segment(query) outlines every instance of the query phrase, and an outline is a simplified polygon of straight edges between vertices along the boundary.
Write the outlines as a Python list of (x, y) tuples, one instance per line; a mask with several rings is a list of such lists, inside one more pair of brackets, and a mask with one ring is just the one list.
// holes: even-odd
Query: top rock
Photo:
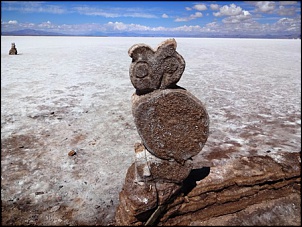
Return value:
[(133, 85), (136, 89), (137, 94), (145, 94), (158, 89), (173, 88), (180, 79), (185, 68), (185, 62), (183, 58), (176, 50), (177, 45), (175, 39), (168, 39), (159, 45), (156, 50), (154, 50), (146, 44), (136, 44), (129, 48), (128, 53), (132, 60), (129, 72), (131, 81)]

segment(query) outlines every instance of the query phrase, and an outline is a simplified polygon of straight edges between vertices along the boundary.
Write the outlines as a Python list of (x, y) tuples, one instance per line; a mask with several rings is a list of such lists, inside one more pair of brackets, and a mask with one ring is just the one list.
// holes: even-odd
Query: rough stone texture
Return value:
[(157, 90), (151, 93), (144, 95), (133, 97), (133, 108), (132, 108), (134, 119), (138, 132), (141, 137), (144, 144), (149, 152), (162, 159), (170, 160), (173, 159), (180, 163), (182, 163), (197, 154), (201, 151), (208, 137), (209, 129), (209, 119), (207, 111), (201, 102), (187, 91), (182, 89), (167, 89), (163, 90)]
[(181, 183), (189, 174), (193, 166), (191, 160), (189, 160), (182, 165), (174, 161), (161, 160), (159, 159), (161, 161), (154, 161), (154, 157), (152, 161), (148, 161), (151, 174), (153, 179), (158, 182), (165, 181), (163, 182), (168, 182)]
[(11, 45), (11, 49), (9, 51), (9, 55), (17, 55), (17, 50), (15, 44), (16, 43), (12, 43)]
[[(151, 210), (157, 206), (157, 194), (155, 184), (154, 182), (148, 182), (141, 184), (139, 184), (135, 181), (136, 177), (135, 162), (128, 169), (126, 177), (124, 186), (120, 194), (120, 204), (121, 202), (120, 210), (125, 210), (129, 212), (132, 211), (127, 215), (133, 216), (137, 216), (141, 215), (145, 212)], [(122, 209), (124, 205), (128, 209)]]
[(182, 186), (182, 184), (171, 183), (161, 182), (157, 182), (156, 185), (157, 192), (158, 198), (158, 206), (164, 205), (168, 204), (173, 197), (174, 196), (181, 190)]
[[(229, 225), (233, 223), (240, 225), (248, 225), (252, 223), (259, 223), (267, 225), (278, 225), (286, 224), (301, 225), (300, 215), (296, 215), (301, 211), (301, 205), (300, 201), (301, 197), (300, 189), (301, 185), (301, 161), (299, 153), (281, 153), (282, 161), (280, 162), (269, 156), (242, 157), (235, 160), (230, 160), (225, 165), (212, 167), (211, 166), (209, 175), (199, 181), (195, 179), (196, 185), (189, 191), (184, 191), (169, 205), (161, 217), (158, 225), (163, 225), (167, 226), (176, 225), (201, 225), (206, 224)], [(276, 218), (277, 214), (285, 208), (295, 212), (294, 219), (290, 221), (287, 216)], [(264, 217), (258, 217), (259, 211), (266, 212), (272, 217), (276, 217), (266, 221)], [(214, 218), (232, 214), (234, 216), (218, 220)], [(235, 219), (244, 215), (245, 219)], [(296, 201), (292, 198), (300, 198)], [(274, 206), (275, 210), (270, 209)], [(281, 208), (278, 211), (277, 207)]]
[(178, 163), (172, 160), (165, 160), (158, 158), (147, 151), (147, 150), (143, 144), (137, 143), (135, 146), (136, 159), (135, 160), (137, 182), (144, 182), (149, 181), (175, 183), (180, 183), (187, 178), (193, 166), (192, 160), (188, 160), (183, 164)]
[(220, 225), (227, 226), (301, 226), (301, 197), (299, 193), (291, 193), (284, 197), (278, 199), (274, 199), (257, 204), (249, 206), (242, 210), (235, 213), (216, 217), (209, 219), (205, 221), (194, 221), (189, 224), (192, 226), (216, 226)]
[(177, 45), (175, 39), (168, 39), (160, 44), (156, 50), (154, 50), (146, 44), (136, 44), (131, 47), (128, 52), (129, 55), (132, 59), (129, 72), (131, 81), (133, 85), (137, 90), (138, 94), (146, 93), (152, 91), (156, 89), (162, 88), (162, 89), (175, 86), (179, 80), (185, 68), (185, 62), (182, 56), (177, 53), (176, 48)]

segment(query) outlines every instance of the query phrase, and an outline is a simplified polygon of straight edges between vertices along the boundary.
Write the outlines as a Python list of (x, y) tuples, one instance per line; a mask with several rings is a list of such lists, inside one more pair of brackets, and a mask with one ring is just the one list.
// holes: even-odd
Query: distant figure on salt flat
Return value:
[(12, 43), (11, 46), (11, 48), (9, 52), (9, 55), (17, 55), (17, 50), (15, 46), (15, 43)]

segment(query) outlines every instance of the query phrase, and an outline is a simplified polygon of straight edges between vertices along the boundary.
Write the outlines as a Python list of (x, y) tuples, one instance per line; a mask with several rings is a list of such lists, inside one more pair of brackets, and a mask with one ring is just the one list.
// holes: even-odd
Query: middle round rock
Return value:
[(134, 94), (132, 98), (132, 111), (137, 130), (141, 138), (143, 143), (149, 152), (162, 159), (169, 160), (174, 160), (182, 164), (190, 158), (198, 154), (202, 149), (208, 137), (209, 131), (209, 117), (205, 107), (204, 106), (201, 101), (184, 89), (160, 89), (144, 95), (140, 95)]

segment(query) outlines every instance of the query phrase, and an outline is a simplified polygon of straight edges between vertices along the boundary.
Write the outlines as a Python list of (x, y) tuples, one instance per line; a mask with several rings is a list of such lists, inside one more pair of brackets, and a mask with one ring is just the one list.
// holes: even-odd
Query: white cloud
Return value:
[(226, 18), (221, 21), (224, 23), (230, 23), (234, 24), (236, 23), (240, 23), (249, 19), (251, 19), (252, 16), (251, 15), (248, 11), (243, 10), (241, 14), (235, 16), (231, 16)]
[(216, 22), (212, 22), (207, 24), (206, 24), (205, 28), (207, 32), (211, 32), (215, 33), (219, 32), (220, 28), (219, 30), (220, 25)]
[(42, 2), (33, 2), (14, 1), (10, 2), (5, 2), (5, 5), (3, 4), (2, 3), (1, 10), (10, 11), (18, 11), (24, 13), (45, 13), (58, 14), (62, 14), (67, 12), (66, 9), (56, 5), (46, 4), (42, 5)]
[(223, 35), (242, 34), (246, 35), (267, 34), (282, 34), (285, 32), (300, 34), (301, 28), (301, 16), (294, 18), (287, 18), (285, 17), (281, 19), (276, 23), (272, 24), (260, 24), (250, 19), (250, 13), (244, 10), (240, 15), (232, 16), (225, 18), (225, 23), (213, 22), (207, 24), (203, 27), (199, 26), (200, 25), (190, 26), (186, 25), (177, 27), (170, 28), (159, 26), (161, 27), (151, 27), (138, 24), (126, 24), (122, 22), (109, 22), (105, 24), (89, 23), (91, 24), (77, 24), (73, 25), (67, 24), (59, 24), (61, 25), (52, 24), (49, 20), (40, 24), (25, 23), (11, 24), (2, 21), (2, 27), (5, 31), (28, 28), (54, 32), (59, 32), (67, 34), (86, 34), (90, 32), (96, 32), (98, 31), (111, 33), (112, 32), (139, 32), (148, 34), (152, 31), (155, 36), (157, 32), (170, 35), (177, 34), (181, 34), (204, 35), (208, 34)]
[(8, 24), (15, 24), (19, 23), (15, 20), (12, 20), (8, 21)]
[(201, 31), (201, 27), (199, 25), (191, 26), (184, 25), (184, 26), (177, 27), (170, 29), (171, 31), (178, 32), (197, 32)]
[(121, 22), (108, 22), (107, 25), (106, 25), (109, 30), (127, 31), (149, 31), (153, 29), (147, 26), (136, 24), (125, 24)]
[(297, 1), (279, 1), (279, 4), (282, 5), (293, 5), (297, 4)]
[(284, 16), (291, 16), (295, 15), (296, 11), (297, 10), (293, 7), (287, 8), (281, 5), (280, 7), (279, 5), (278, 13), (279, 15)]
[(206, 5), (202, 4), (197, 4), (193, 6), (193, 8), (199, 11), (207, 10), (207, 9)]
[(235, 4), (231, 4), (230, 6), (225, 5), (222, 7), (221, 7), (219, 12), (215, 13), (212, 14), (217, 17), (222, 16), (234, 16), (238, 15), (242, 13), (242, 8), (238, 6), (238, 8)]
[(175, 19), (175, 22), (184, 22), (196, 19), (197, 18), (199, 18), (203, 16), (204, 15), (200, 12), (196, 12), (195, 14), (192, 14), (188, 17), (183, 18), (179, 18)]
[[(135, 11), (132, 9), (123, 9), (125, 10), (117, 9), (105, 10), (105, 9), (90, 7), (84, 6), (82, 7), (74, 7), (73, 9), (78, 13), (83, 15), (94, 16), (100, 16), (108, 18), (125, 17), (144, 18), (156, 18), (158, 17), (152, 14), (144, 13), (143, 13), (140, 11), (139, 10)], [(117, 11), (119, 12), (114, 12)], [(127, 12), (126, 14), (125, 11)], [(131, 11), (129, 12), (126, 11)]]
[(257, 2), (255, 6), (256, 6), (256, 12), (268, 13), (272, 12), (275, 8), (275, 2), (269, 1), (261, 1)]
[(209, 23), (205, 26), (208, 27), (217, 27), (218, 25), (218, 23), (216, 22), (213, 22)]
[(168, 18), (170, 17), (166, 14), (162, 14), (162, 18)]
[(142, 18), (150, 18), (148, 19), (153, 18), (157, 18), (157, 16), (152, 14), (144, 13), (136, 12), (132, 12), (134, 13), (127, 13), (119, 15), (122, 17), (127, 17)]
[(55, 14), (62, 14), (66, 13), (66, 10), (60, 7), (61, 6), (48, 5), (44, 8), (43, 6), (43, 8), (39, 8), (39, 12), (43, 12)]
[(274, 24), (270, 27), (270, 30), (277, 32), (283, 33), (286, 32), (293, 32), (297, 33), (301, 35), (301, 16), (299, 15), (298, 17), (294, 18), (285, 18), (287, 17), (282, 18), (279, 20)]
[(84, 6), (82, 7), (74, 7), (73, 10), (74, 10), (78, 13), (84, 15), (98, 16), (102, 16), (108, 18), (112, 18), (119, 17), (120, 15), (116, 13), (106, 12), (101, 9), (95, 8)]
[(211, 4), (210, 7), (212, 10), (219, 10), (219, 5), (217, 4)]
[(193, 9), (189, 7), (185, 7), (185, 8), (187, 11), (191, 11)]
[(45, 22), (41, 22), (43, 23), (36, 25), (40, 28), (46, 28), (50, 29), (51, 28), (55, 28), (53, 29), (57, 28), (57, 25), (54, 25), (49, 21)]
[(297, 16), (299, 17), (293, 18), (283, 18), (279, 20), (278, 21), (276, 24), (280, 24), (285, 25), (294, 26), (299, 25), (297, 26), (301, 27), (301, 15)]
[(167, 31), (167, 28), (160, 26), (159, 27), (151, 28), (149, 28), (153, 31)]
[(281, 25), (290, 24), (294, 22), (294, 19), (288, 18), (282, 18), (278, 20), (277, 24), (283, 24)]
[(188, 18), (177, 18), (173, 21), (178, 22), (185, 22), (191, 20)]
[(204, 15), (202, 13), (198, 12), (194, 13), (196, 14), (190, 15), (195, 18), (202, 17)]
[(121, 22), (108, 22), (108, 26), (109, 26), (114, 30), (125, 30), (129, 27), (128, 26)]
[(1, 5), (1, 10), (10, 11), (18, 11), (24, 13), (45, 13), (58, 14), (77, 13), (82, 15), (95, 16), (100, 16), (108, 18), (124, 17), (147, 18), (156, 18), (158, 17), (154, 14), (147, 13), (143, 10), (139, 8), (107, 8), (91, 7), (83, 5), (84, 6), (73, 7), (69, 9), (56, 5), (52, 4), (48, 4), (48, 2), (31, 2), (15, 1), (11, 1)]

